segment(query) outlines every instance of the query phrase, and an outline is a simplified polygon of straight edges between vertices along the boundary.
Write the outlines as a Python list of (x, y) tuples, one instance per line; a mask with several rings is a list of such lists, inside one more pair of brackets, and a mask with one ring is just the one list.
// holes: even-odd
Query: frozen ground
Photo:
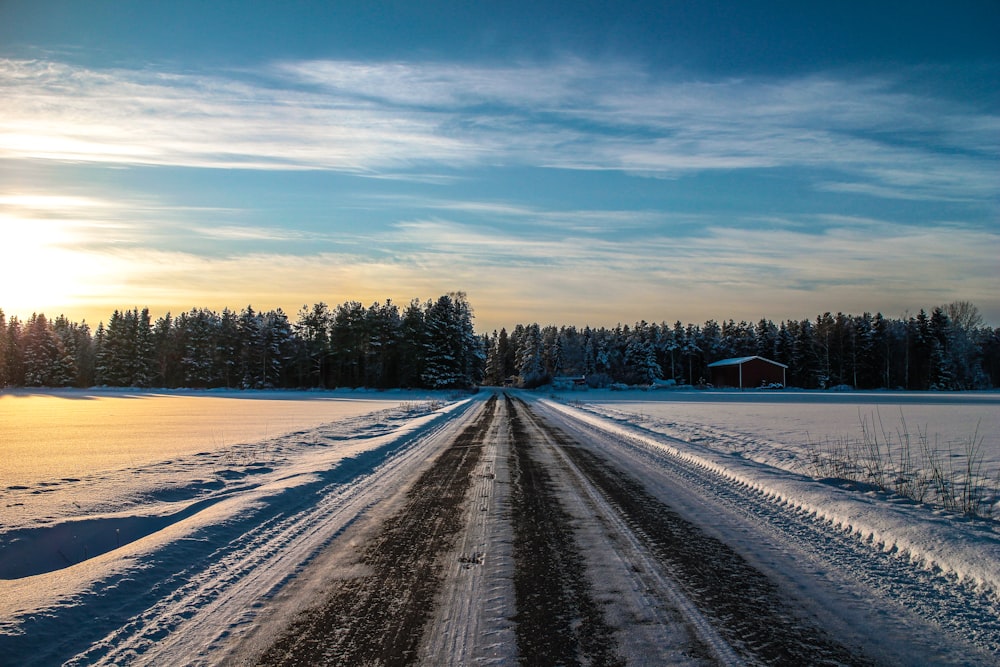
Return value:
[[(94, 472), (50, 486), (16, 484), (0, 488), (0, 658), (15, 664), (217, 664), (248, 636), (267, 641), (323, 586), (313, 565), (335, 559), (339, 536), (404, 486), (474, 415), (483, 395), (473, 399), (392, 396), (372, 410), (253, 442), (193, 449), (164, 460)], [(877, 409), (885, 423), (901, 409), (908, 424), (920, 423), (948, 438), (968, 435), (944, 431), (978, 421), (991, 466), (996, 464), (997, 394), (936, 395), (682, 392), (644, 393), (588, 392), (530, 397), (542, 412), (646, 482), (648, 489), (708, 524), (725, 540), (760, 564), (783, 558), (816, 570), (824, 585), (809, 580), (806, 574), (789, 575), (819, 609), (859, 605), (854, 615), (884, 620), (902, 609), (917, 609), (931, 624), (955, 635), (947, 641), (923, 640), (944, 663), (971, 664), (1000, 657), (1000, 635), (994, 616), (1000, 584), (1000, 532), (995, 521), (966, 519), (863, 489), (849, 489), (800, 474), (810, 443), (858, 434), (858, 419)], [(664, 486), (657, 469), (683, 467), (688, 491)], [(856, 585), (877, 590), (880, 602), (854, 601), (843, 591)], [(490, 605), (510, 610), (512, 593), (490, 586)], [(447, 609), (469, 609), (469, 597), (453, 593)], [(964, 659), (959, 646), (971, 641), (983, 654)], [(717, 494), (729, 506), (722, 513), (706, 503)], [(731, 527), (723, 527), (718, 517), (745, 515)], [(779, 530), (786, 524), (799, 533), (793, 540)], [(836, 593), (829, 582), (855, 581)]]

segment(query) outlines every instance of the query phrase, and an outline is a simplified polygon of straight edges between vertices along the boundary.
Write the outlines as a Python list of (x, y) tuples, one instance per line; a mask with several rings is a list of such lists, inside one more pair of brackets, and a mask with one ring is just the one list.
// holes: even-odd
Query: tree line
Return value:
[(92, 332), (87, 324), (36, 314), (24, 322), (0, 312), (0, 386), (91, 386), (189, 388), (469, 388), (480, 384), (537, 387), (563, 376), (583, 377), (593, 387), (613, 384), (648, 385), (664, 379), (695, 386), (709, 379), (708, 365), (721, 359), (757, 355), (788, 365), (788, 385), (812, 390), (846, 386), (862, 389), (958, 390), (1000, 387), (1000, 330), (985, 326), (977, 307), (962, 300), (908, 317), (886, 318), (881, 313), (856, 315), (823, 313), (813, 320), (705, 322), (701, 325), (640, 322), (611, 328), (523, 325), (477, 336), (472, 325), (473, 311), (464, 292), (456, 292), (401, 308), (389, 300), (366, 307), (354, 300), (332, 308), (321, 302), (301, 309), (293, 322), (281, 309), (262, 312), (248, 306), (241, 311), (198, 309), (153, 321), (147, 308), (116, 311)]
[(0, 386), (216, 388), (261, 389), (265, 388), (404, 387), (441, 389), (474, 387), (481, 380), (484, 361), (482, 343), (472, 327), (473, 311), (464, 293), (456, 291), (425, 302), (414, 300), (403, 310), (389, 300), (366, 307), (354, 300), (332, 308), (323, 303), (303, 307), (293, 322), (281, 309), (262, 312), (248, 306), (240, 311), (197, 308), (173, 317), (169, 313), (153, 321), (147, 308), (116, 311), (93, 332), (86, 323), (75, 323), (62, 316), (50, 320), (40, 313), (23, 322), (0, 311)]
[(968, 302), (959, 301), (911, 316), (893, 319), (879, 313), (856, 315), (823, 313), (814, 320), (789, 320), (776, 324), (764, 318), (756, 323), (710, 320), (701, 325), (640, 322), (613, 328), (518, 325), (509, 333), (505, 329), (483, 338), (486, 351), (485, 384), (512, 382), (529, 388), (544, 385), (561, 376), (583, 377), (592, 387), (613, 384), (648, 385), (661, 380), (674, 380), (677, 384), (697, 385), (709, 379), (708, 365), (723, 359), (758, 355), (787, 365), (787, 385), (811, 390), (844, 386), (862, 389), (953, 390), (1000, 388), (1000, 330), (985, 326), (977, 307)]

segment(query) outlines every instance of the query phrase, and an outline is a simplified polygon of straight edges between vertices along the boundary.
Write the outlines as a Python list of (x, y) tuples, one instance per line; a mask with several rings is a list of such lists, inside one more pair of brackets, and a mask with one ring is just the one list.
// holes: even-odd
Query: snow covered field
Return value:
[(395, 406), (400, 401), (424, 399), (424, 394), (356, 392), (230, 391), (135, 391), (116, 389), (72, 390), (0, 390), (0, 453), (4, 462), (0, 470), (0, 490), (15, 486), (35, 487), (96, 474), (143, 467), (163, 460), (209, 450), (221, 452), (236, 446), (264, 441), (271, 437)]
[[(813, 454), (839, 450), (845, 442), (862, 443), (866, 431), (895, 453), (908, 433), (914, 457), (918, 459), (920, 435), (925, 435), (929, 445), (958, 464), (964, 459), (966, 443), (976, 441), (985, 484), (995, 490), (1000, 484), (1000, 392), (950, 393), (909, 392), (728, 391), (669, 390), (627, 391), (591, 390), (553, 393), (559, 401), (579, 405), (595, 413), (724, 453), (737, 453), (746, 459), (798, 473), (814, 474)], [(991, 495), (989, 499), (995, 506), (993, 514), (1000, 517), (1000, 498)]]
[[(236, 481), (271, 471), (276, 463), (287, 459), (290, 439), (326, 424), (374, 414), (409, 403), (426, 403), (432, 395), (425, 392), (305, 392), (171, 391), (166, 393), (103, 389), (99, 390), (5, 391), (0, 396), (0, 578), (18, 570), (8, 545), (5, 553), (2, 535), (39, 526), (67, 525), (80, 533), (84, 518), (100, 527), (95, 515), (140, 511), (144, 516), (171, 513), (179, 504), (228, 492)], [(63, 565), (83, 560), (108, 549), (107, 541), (98, 548), (76, 535), (77, 545), (66, 547), (57, 556)], [(141, 527), (125, 530), (132, 519), (116, 526), (115, 545), (152, 530), (156, 522), (140, 521)], [(32, 570), (43, 571), (58, 564), (34, 557)]]
[[(159, 401), (218, 401), (226, 418), (211, 410), (201, 427), (185, 422), (185, 412), (164, 411), (156, 430), (177, 439), (157, 456), (140, 445), (136, 456), (74, 472), (55, 466), (40, 476), (27, 464), (0, 486), (0, 656), (18, 665), (68, 663), (216, 664), (261, 617), (262, 611), (357, 517), (403, 483), (436, 449), (435, 439), (457, 432), (478, 400), (440, 394), (261, 394), (253, 398), (135, 395), (126, 392), (99, 397), (113, 405), (147, 411)], [(909, 429), (926, 428), (943, 441), (970, 437), (979, 425), (985, 464), (993, 474), (1000, 470), (1000, 394), (823, 394), (808, 392), (589, 392), (532, 395), (568, 419), (590, 424), (658, 457), (674, 457), (718, 473), (741, 492), (853, 535), (879, 552), (914, 563), (937, 578), (934, 585), (966, 585), (994, 603), (1000, 590), (1000, 532), (995, 521), (966, 519), (867, 491), (814, 481), (804, 474), (813, 444), (860, 435), (859, 420), (880, 416), (886, 430), (896, 430), (901, 412)], [(36, 395), (0, 399), (7, 439), (16, 407), (51, 399)], [(125, 437), (136, 443), (136, 424), (122, 431), (114, 420), (106, 422), (105, 441)], [(1000, 631), (986, 627), (981, 645), (1000, 657)], [(904, 606), (920, 602), (904, 590), (897, 601)], [(53, 396), (51, 400), (80, 405), (92, 403)], [(95, 416), (92, 433), (102, 434)]]

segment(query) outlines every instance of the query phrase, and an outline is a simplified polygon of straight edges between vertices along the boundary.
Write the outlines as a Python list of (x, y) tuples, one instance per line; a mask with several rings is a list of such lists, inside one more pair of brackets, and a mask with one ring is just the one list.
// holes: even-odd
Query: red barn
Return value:
[(753, 388), (771, 385), (779, 385), (784, 387), (786, 383), (786, 365), (758, 356), (743, 357), (721, 360), (708, 365), (712, 384), (717, 387)]

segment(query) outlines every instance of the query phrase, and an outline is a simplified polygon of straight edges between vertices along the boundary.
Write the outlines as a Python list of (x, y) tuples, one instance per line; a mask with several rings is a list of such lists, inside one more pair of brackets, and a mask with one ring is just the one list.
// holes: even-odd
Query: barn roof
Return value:
[(708, 365), (709, 368), (725, 366), (738, 366), (755, 359), (759, 359), (765, 362), (784, 368), (788, 368), (787, 365), (759, 356), (748, 356), (742, 357), (719, 360)]

